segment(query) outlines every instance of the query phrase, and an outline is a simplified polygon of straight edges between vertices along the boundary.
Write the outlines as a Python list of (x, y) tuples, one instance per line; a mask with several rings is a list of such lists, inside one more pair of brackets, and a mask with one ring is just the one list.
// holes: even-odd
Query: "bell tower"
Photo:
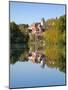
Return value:
[(43, 28), (44, 30), (45, 28), (45, 19), (43, 17), (41, 20), (41, 25)]
[(41, 26), (43, 26), (43, 17), (41, 20)]

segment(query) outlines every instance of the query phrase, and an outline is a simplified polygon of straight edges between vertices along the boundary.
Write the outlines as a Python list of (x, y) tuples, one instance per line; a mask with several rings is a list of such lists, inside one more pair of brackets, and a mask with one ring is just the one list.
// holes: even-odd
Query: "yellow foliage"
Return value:
[(43, 33), (43, 37), (47, 42), (47, 43), (51, 44), (55, 44), (59, 41), (58, 40), (60, 34), (58, 30), (54, 30), (50, 29), (52, 30), (47, 30)]
[(55, 46), (50, 47), (46, 48), (45, 53), (45, 55), (49, 58), (47, 59), (54, 60), (58, 60), (60, 55), (60, 50)]

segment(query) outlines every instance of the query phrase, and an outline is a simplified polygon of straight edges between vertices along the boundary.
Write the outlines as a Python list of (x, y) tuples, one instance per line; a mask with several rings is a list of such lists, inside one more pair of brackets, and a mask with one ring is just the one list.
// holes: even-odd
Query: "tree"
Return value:
[(64, 15), (60, 17), (59, 20), (59, 28), (62, 32), (65, 31), (66, 31), (66, 15)]
[(29, 38), (28, 34), (25, 34), (25, 32), (21, 32), (21, 30), (20, 30), (18, 25), (14, 22), (11, 22), (10, 25), (10, 37), (11, 43), (28, 43)]
[(30, 25), (26, 24), (20, 24), (18, 25), (21, 32), (24, 33), (22, 32), (27, 33), (28, 31), (28, 26)]

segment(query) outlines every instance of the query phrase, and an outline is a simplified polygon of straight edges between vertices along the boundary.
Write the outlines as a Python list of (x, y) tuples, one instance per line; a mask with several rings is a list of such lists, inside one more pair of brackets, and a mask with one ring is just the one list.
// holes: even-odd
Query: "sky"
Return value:
[(18, 2), (10, 2), (10, 21), (13, 21), (17, 24), (31, 24), (35, 22), (39, 22), (42, 20), (40, 19), (44, 17), (46, 21), (47, 20), (51, 18), (55, 18), (65, 14), (65, 5), (52, 4), (48, 4), (36, 3), (32, 3)]

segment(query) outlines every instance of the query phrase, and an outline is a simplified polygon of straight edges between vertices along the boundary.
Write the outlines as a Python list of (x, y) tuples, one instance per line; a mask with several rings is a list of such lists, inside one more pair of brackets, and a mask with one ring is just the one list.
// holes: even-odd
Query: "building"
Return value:
[(44, 31), (43, 25), (43, 21), (41, 19), (41, 22), (38, 22), (34, 23), (28, 27), (29, 32), (33, 34), (38, 34)]

